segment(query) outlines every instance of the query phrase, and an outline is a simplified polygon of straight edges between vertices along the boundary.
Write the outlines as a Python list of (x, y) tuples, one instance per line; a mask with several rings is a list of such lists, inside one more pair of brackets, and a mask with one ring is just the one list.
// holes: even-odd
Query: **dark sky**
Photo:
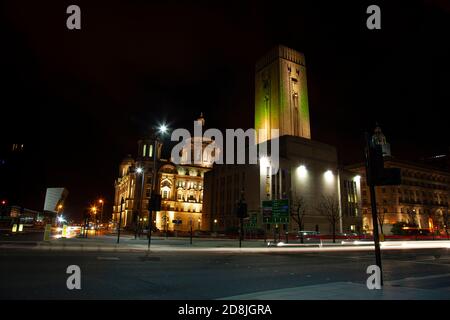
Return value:
[[(283, 44), (306, 54), (312, 134), (313, 139), (337, 145), (342, 163), (362, 160), (362, 133), (377, 121), (381, 124), (395, 156), (410, 159), (448, 151), (448, 117), (446, 111), (450, 105), (450, 48), (449, 44), (450, 8), (447, 1), (339, 1), (327, 2), (319, 1), (196, 1), (192, 3), (169, 1), (2, 1), (1, 35), (1, 144), (24, 142), (28, 151), (26, 168), (27, 182), (26, 207), (41, 210), (46, 186), (66, 186), (70, 192), (66, 212), (75, 216), (98, 197), (106, 197), (108, 212), (113, 198), (113, 185), (121, 158), (136, 151), (136, 140), (158, 122), (165, 119), (171, 122), (171, 128), (192, 127), (192, 122), (203, 110), (208, 127), (229, 128), (248, 128), (253, 126), (254, 62), (275, 44)], [(66, 28), (66, 7), (71, 4), (80, 5), (82, 13), (82, 31), (71, 31)], [(365, 26), (368, 4), (379, 4), (382, 11), (382, 30), (370, 31)]]

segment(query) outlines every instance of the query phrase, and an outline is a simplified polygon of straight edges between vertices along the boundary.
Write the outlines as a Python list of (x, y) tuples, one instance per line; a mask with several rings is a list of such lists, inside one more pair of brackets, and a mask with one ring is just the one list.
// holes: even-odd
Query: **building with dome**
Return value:
[[(181, 231), (190, 231), (191, 222), (193, 230), (202, 230), (207, 228), (203, 212), (203, 185), (204, 174), (212, 168), (212, 159), (207, 157), (203, 158), (203, 152), (194, 155), (195, 148), (193, 146), (196, 141), (195, 138), (189, 139), (181, 151), (179, 165), (168, 159), (161, 158), (162, 142), (158, 141), (155, 145), (155, 137), (149, 137), (138, 141), (137, 156), (128, 155), (121, 163), (119, 169), (119, 176), (115, 182), (115, 196), (113, 210), (113, 220), (116, 224), (119, 220), (121, 200), (123, 197), (124, 203), (122, 210), (122, 226), (127, 229), (135, 230), (136, 227), (140, 230), (148, 227), (148, 210), (151, 194), (154, 174), (153, 170), (154, 166), (153, 160), (156, 152), (156, 192), (162, 196), (161, 211), (156, 212), (153, 216), (153, 226), (160, 230)], [(202, 150), (210, 143), (203, 138), (202, 145)], [(205, 121), (202, 114), (198, 120), (204, 125)], [(193, 158), (197, 161), (189, 161)]]
[[(387, 235), (391, 234), (392, 226), (398, 222), (403, 222), (416, 225), (420, 229), (425, 229), (431, 232), (444, 232), (449, 222), (448, 218), (450, 201), (450, 175), (448, 170), (423, 163), (402, 160), (392, 156), (389, 144), (379, 125), (377, 125), (372, 136), (372, 142), (381, 145), (383, 153), (385, 168), (401, 168), (401, 185), (393, 186), (376, 186), (377, 210), (381, 226), (380, 231)], [(371, 212), (371, 201), (366, 179), (366, 171), (364, 162), (346, 166), (347, 170), (361, 177), (361, 199), (363, 223), (363, 231), (372, 232), (373, 228)]]

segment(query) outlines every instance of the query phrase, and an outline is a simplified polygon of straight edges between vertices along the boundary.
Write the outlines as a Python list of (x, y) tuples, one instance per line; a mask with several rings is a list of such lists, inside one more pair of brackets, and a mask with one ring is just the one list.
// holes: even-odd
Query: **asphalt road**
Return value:
[[(268, 290), (337, 282), (350, 282), (366, 284), (366, 267), (374, 263), (373, 253), (369, 252), (271, 253), (169, 252), (154, 252), (151, 260), (143, 260), (144, 253), (43, 251), (22, 249), (9, 249), (1, 248), (0, 253), (0, 299), (215, 299)], [(436, 290), (441, 291), (443, 296), (450, 299), (450, 260), (448, 250), (426, 249), (428, 250), (390, 251), (383, 253), (384, 277), (388, 284), (391, 280), (393, 285)], [(70, 265), (78, 265), (81, 269), (81, 290), (67, 290), (66, 285), (66, 268)], [(435, 255), (441, 255), (437, 260)]]

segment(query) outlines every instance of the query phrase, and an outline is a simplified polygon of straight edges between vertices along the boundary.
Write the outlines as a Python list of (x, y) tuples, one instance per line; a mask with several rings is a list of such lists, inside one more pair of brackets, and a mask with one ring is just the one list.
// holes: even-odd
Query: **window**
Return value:
[(150, 145), (149, 148), (149, 157), (152, 157), (153, 155), (153, 145)]
[(147, 146), (148, 145), (144, 144), (143, 149), (143, 157), (145, 157), (146, 156), (146, 152)]
[(168, 192), (169, 191), (165, 190), (163, 192), (163, 198), (166, 199), (168, 198)]

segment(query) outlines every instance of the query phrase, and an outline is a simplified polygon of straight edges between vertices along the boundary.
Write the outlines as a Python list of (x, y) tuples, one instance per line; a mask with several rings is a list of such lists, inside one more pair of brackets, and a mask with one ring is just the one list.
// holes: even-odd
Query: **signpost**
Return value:
[(289, 220), (290, 216), (289, 211), (289, 199), (281, 199), (279, 200), (270, 200), (262, 202), (263, 214), (263, 222), (267, 224), (289, 224)]

